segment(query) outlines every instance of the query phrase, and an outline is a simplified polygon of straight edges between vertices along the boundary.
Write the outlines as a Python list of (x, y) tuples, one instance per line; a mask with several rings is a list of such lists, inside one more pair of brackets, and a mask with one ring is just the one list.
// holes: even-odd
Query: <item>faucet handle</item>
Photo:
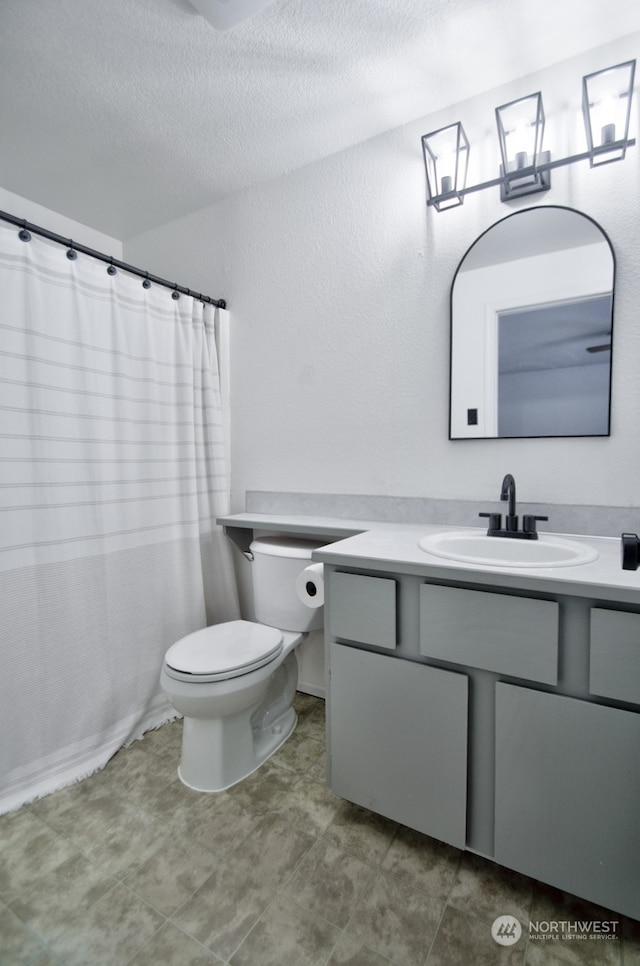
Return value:
[(523, 516), (523, 532), (532, 534), (537, 533), (536, 526), (536, 521), (548, 521), (548, 516), (541, 516), (537, 515), (527, 514)]
[(479, 512), (479, 517), (489, 518), (488, 533), (492, 533), (495, 531), (500, 531), (502, 524), (502, 517), (500, 513), (490, 512)]

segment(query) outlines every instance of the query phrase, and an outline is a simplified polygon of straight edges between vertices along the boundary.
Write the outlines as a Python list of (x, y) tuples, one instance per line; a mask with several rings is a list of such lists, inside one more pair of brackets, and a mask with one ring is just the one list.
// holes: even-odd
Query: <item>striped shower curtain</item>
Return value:
[(15, 227), (0, 224), (0, 814), (101, 768), (117, 749), (173, 715), (158, 685), (163, 652), (178, 638), (207, 624), (239, 616), (230, 550), (214, 519), (228, 510), (227, 478), (215, 335), (217, 308), (159, 286), (143, 287), (139, 279), (122, 272), (109, 275), (104, 264), (83, 254), (69, 261), (63, 246), (37, 238), (22, 242)]

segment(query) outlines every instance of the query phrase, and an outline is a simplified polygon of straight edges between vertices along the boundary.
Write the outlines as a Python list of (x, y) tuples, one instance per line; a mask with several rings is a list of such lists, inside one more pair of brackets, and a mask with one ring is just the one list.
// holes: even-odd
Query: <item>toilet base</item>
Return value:
[(246, 713), (212, 721), (185, 717), (181, 763), (178, 769), (178, 776), (183, 784), (195, 791), (211, 793), (223, 791), (233, 786), (254, 772), (281, 747), (294, 731), (297, 723), (297, 713), (291, 706), (267, 727), (248, 727)]
[(187, 681), (170, 676), (166, 664), (161, 673), (161, 685), (175, 708), (183, 714), (182, 754), (178, 774), (181, 781), (189, 788), (203, 792), (219, 792), (231, 787), (257, 770), (287, 739), (295, 728), (298, 719), (293, 706), (298, 678), (298, 668), (294, 649), (302, 639), (301, 633), (284, 631), (282, 654), (272, 662), (243, 675), (212, 682)]

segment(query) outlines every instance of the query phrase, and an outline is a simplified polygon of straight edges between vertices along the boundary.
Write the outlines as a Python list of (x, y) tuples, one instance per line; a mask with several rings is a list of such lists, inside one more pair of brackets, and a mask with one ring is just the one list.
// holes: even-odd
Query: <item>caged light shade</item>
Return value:
[(500, 172), (504, 180), (501, 186), (501, 196), (503, 201), (521, 195), (547, 190), (550, 186), (549, 171), (539, 171), (540, 164), (549, 160), (549, 153), (542, 150), (545, 122), (545, 118), (541, 93), (539, 92), (502, 105), (495, 110), (502, 161)]
[(628, 141), (630, 117), (635, 70), (635, 59), (588, 75), (583, 78), (583, 94), (582, 107), (591, 167), (624, 158)]
[(428, 204), (435, 206), (438, 211), (462, 204), (463, 200), (462, 192), (465, 190), (469, 159), (469, 142), (460, 121), (421, 137), (426, 171), (428, 194)]

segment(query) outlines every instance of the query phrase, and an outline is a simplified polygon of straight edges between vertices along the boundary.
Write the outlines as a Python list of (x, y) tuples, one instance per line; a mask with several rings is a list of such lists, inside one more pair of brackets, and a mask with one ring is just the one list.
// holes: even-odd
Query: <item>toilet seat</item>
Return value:
[(204, 628), (186, 636), (171, 646), (165, 656), (165, 672), (176, 680), (208, 682), (233, 678), (246, 674), (271, 662), (279, 655), (283, 647), (283, 634), (279, 629), (243, 620), (236, 620)]

